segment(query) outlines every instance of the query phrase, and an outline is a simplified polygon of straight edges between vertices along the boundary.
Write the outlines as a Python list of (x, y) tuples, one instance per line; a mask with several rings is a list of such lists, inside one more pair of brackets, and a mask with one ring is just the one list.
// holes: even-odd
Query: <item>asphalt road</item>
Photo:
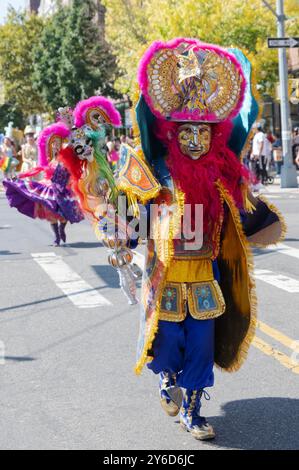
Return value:
[[(117, 273), (107, 265), (105, 249), (100, 246), (87, 222), (68, 228), (68, 245), (60, 248), (51, 247), (52, 234), (46, 222), (29, 220), (9, 207), (2, 192), (0, 196), (0, 424), (0, 449), (152, 449), (156, 450), (215, 449), (299, 449), (299, 400), (298, 395), (299, 373), (299, 338), (299, 272), (298, 265), (299, 243), (298, 191), (278, 192), (268, 196), (284, 213), (289, 226), (284, 248), (272, 250), (256, 250), (257, 286), (259, 301), (259, 317), (262, 322), (246, 363), (238, 373), (229, 374), (216, 371), (215, 387), (211, 391), (211, 400), (203, 403), (203, 411), (217, 432), (217, 438), (211, 443), (200, 443), (180, 428), (176, 418), (168, 418), (159, 406), (157, 378), (147, 370), (139, 378), (134, 375), (135, 348), (138, 331), (138, 307), (129, 307), (118, 287)], [(82, 308), (79, 297), (67, 295), (67, 288), (51, 269), (53, 262), (59, 264), (60, 275), (67, 272), (71, 282), (82, 282), (91, 301), (90, 308)]]

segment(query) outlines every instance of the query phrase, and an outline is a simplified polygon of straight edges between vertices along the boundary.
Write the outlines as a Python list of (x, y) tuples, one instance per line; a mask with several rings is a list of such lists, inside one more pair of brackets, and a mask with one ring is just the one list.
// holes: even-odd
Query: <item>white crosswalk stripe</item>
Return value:
[(256, 279), (260, 280), (276, 287), (290, 293), (299, 293), (299, 281), (284, 275), (275, 273), (269, 270), (255, 269), (254, 273)]
[(299, 259), (299, 249), (294, 248), (282, 243), (280, 243), (276, 245), (269, 246), (268, 249), (272, 251), (276, 251), (279, 253), (285, 254), (285, 255), (293, 257)]
[[(276, 287), (290, 293), (299, 293), (299, 282), (298, 280), (279, 273), (264, 269), (258, 269), (256, 268), (254, 272), (255, 278), (260, 281), (266, 282), (266, 283)], [(277, 250), (277, 253), (280, 253), (297, 258), (299, 258), (299, 250), (291, 247), (282, 243), (275, 246), (268, 248)], [(134, 252), (134, 257), (133, 261), (142, 269), (144, 268), (144, 256), (138, 252)]]
[(64, 262), (61, 256), (57, 256), (54, 252), (48, 253), (33, 253), (32, 256), (35, 262), (40, 266), (62, 291), (72, 302), (78, 308), (93, 308), (113, 305), (111, 303), (111, 302), (85, 281), (74, 271), (73, 271), (69, 265)]

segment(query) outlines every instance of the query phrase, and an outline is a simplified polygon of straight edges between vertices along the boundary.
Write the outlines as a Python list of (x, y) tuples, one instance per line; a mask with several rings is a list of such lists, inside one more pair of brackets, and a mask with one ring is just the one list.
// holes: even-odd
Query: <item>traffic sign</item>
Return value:
[(289, 38), (268, 38), (268, 48), (298, 48), (299, 46), (299, 37), (293, 37)]

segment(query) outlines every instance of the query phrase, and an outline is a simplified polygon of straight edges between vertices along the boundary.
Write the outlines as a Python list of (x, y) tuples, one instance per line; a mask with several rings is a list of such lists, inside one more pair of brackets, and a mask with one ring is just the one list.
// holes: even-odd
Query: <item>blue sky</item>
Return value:
[(3, 23), (3, 21), (6, 15), (8, 5), (12, 5), (15, 9), (24, 8), (26, 3), (25, 0), (0, 0), (0, 23)]

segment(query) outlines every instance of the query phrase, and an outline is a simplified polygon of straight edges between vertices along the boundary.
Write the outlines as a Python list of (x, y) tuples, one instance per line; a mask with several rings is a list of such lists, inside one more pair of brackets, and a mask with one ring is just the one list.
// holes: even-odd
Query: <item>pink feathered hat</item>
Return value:
[(96, 130), (103, 124), (110, 124), (116, 127), (121, 126), (121, 117), (111, 100), (100, 96), (94, 96), (82, 101), (78, 103), (74, 111), (74, 121), (76, 127), (81, 127), (86, 124)]
[(233, 55), (224, 49), (214, 45), (203, 43), (195, 39), (178, 38), (168, 42), (157, 41), (152, 44), (144, 55), (140, 63), (138, 71), (138, 82), (142, 93), (153, 114), (158, 118), (176, 121), (217, 122), (231, 119), (237, 115), (242, 105), (246, 86), (246, 81), (241, 66)]
[(38, 164), (43, 167), (47, 166), (52, 159), (56, 157), (60, 150), (62, 146), (64, 141), (69, 138), (71, 131), (64, 123), (59, 122), (49, 126), (42, 130), (39, 136), (37, 141), (39, 153), (38, 160)]

